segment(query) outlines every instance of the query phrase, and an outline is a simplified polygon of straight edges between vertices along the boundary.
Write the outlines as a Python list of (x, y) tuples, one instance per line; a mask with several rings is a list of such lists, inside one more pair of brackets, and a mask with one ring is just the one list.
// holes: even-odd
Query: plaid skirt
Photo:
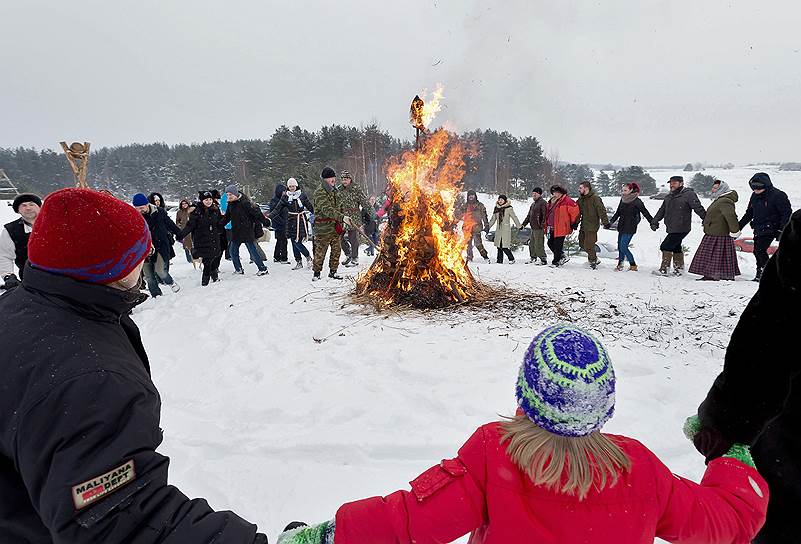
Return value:
[(733, 239), (729, 236), (718, 236), (704, 235), (699, 247), (694, 256), (689, 269), (690, 273), (721, 280), (734, 280), (736, 275), (740, 275), (736, 250)]

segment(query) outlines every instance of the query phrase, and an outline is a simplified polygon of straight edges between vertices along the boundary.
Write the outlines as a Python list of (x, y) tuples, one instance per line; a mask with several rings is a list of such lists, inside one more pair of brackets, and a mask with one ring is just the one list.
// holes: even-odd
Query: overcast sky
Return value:
[(61, 140), (90, 140), (95, 147), (138, 142), (195, 142), (218, 139), (267, 138), (281, 123), (315, 130), (326, 123), (357, 124), (375, 121), (398, 137), (412, 137), (407, 119), (410, 100), (423, 88), (445, 87), (445, 109), (437, 119), (460, 131), (479, 127), (538, 137), (546, 151), (557, 151), (562, 161), (655, 165), (697, 162), (801, 161), (801, 6), (797, 2), (692, 0), (521, 1), (411, 0), (396, 2), (362, 0), (312, 1), (221, 0), (53, 1), (8, 1), (0, 3), (0, 147), (28, 146), (53, 147)]

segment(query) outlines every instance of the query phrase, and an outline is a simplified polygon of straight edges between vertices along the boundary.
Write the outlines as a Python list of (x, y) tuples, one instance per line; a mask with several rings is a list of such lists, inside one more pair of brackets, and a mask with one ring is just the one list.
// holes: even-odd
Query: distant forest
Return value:
[[(280, 126), (268, 139), (205, 142), (197, 144), (134, 144), (91, 150), (88, 179), (93, 188), (107, 188), (122, 199), (136, 192), (158, 191), (171, 198), (192, 197), (200, 190), (211, 188), (221, 189), (232, 182), (244, 187), (261, 203), (270, 199), (277, 184), (293, 176), (309, 191), (318, 181), (323, 166), (332, 166), (338, 172), (347, 169), (370, 195), (381, 195), (386, 185), (385, 166), (390, 158), (410, 148), (413, 143), (395, 138), (375, 124), (359, 128), (332, 124), (314, 132), (297, 127)], [(618, 195), (620, 182), (637, 181), (642, 186), (644, 195), (657, 192), (655, 181), (639, 167), (624, 168), (609, 175), (604, 171), (596, 180), (589, 166), (559, 162), (558, 157), (546, 157), (536, 137), (518, 138), (505, 131), (477, 130), (453, 136), (472, 151), (466, 160), (465, 188), (525, 198), (536, 185), (546, 189), (554, 183), (565, 185), (574, 196), (581, 181), (594, 181), (601, 195)], [(13, 149), (0, 148), (0, 166), (20, 190), (36, 192), (45, 195), (59, 188), (75, 185), (66, 159), (61, 152), (20, 147)]]

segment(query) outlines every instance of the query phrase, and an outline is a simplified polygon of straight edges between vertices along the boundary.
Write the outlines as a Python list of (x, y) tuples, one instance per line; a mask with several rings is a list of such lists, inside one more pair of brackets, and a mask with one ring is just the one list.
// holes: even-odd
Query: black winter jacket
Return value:
[[(173, 239), (170, 235), (180, 236), (181, 231), (168, 215), (164, 208), (160, 208), (150, 203), (150, 212), (143, 216), (149, 228), (154, 249), (156, 254), (161, 254), (165, 261), (169, 261), (174, 255), (172, 252)], [(155, 253), (152, 258), (155, 262)]]
[(160, 396), (150, 378), (148, 360), (137, 328), (127, 313), (145, 297), (137, 292), (127, 292), (100, 285), (93, 285), (39, 270), (28, 264), (22, 287), (0, 298), (0, 330), (4, 331), (3, 349), (0, 355), (0, 527), (0, 541), (4, 544), (38, 543), (173, 544), (181, 543), (266, 544), (266, 537), (256, 533), (256, 527), (230, 512), (213, 512), (204, 499), (190, 500), (168, 482), (168, 458), (155, 452), (161, 441)]
[(286, 186), (282, 184), (278, 184), (275, 189), (274, 197), (270, 201), (268, 205), (270, 211), (272, 224), (273, 229), (277, 232), (285, 231), (288, 217), (288, 212), (286, 208), (282, 208), (281, 211), (274, 216), (272, 216), (272, 212), (278, 209), (284, 192), (287, 190)]
[(223, 224), (231, 223), (231, 241), (237, 243), (252, 242), (256, 240), (255, 231), (255, 226), (262, 223), (269, 227), (269, 221), (265, 220), (264, 216), (258, 207), (251, 203), (249, 199), (240, 193), (238, 199), (233, 201), (229, 200), (227, 204), (226, 212), (223, 219)]
[(664, 218), (667, 233), (687, 233), (691, 231), (691, 219), (693, 210), (702, 220), (705, 216), (705, 210), (701, 204), (696, 193), (693, 189), (687, 187), (683, 187), (676, 191), (671, 191), (664, 200), (656, 215), (654, 217), (654, 222), (658, 222)]
[(773, 236), (778, 238), (781, 230), (788, 222), (792, 212), (792, 208), (786, 193), (775, 188), (769, 179), (760, 179), (766, 186), (765, 192), (761, 194), (752, 193), (745, 214), (739, 222), (740, 229), (751, 223), (755, 236)]
[(529, 211), (527, 215), (523, 220), (521, 224), (521, 228), (525, 227), (529, 223), (532, 230), (544, 230), (545, 226), (546, 213), (547, 209), (547, 200), (541, 197), (540, 197), (530, 205)]
[(201, 202), (189, 216), (187, 225), (181, 232), (179, 238), (192, 234), (193, 246), (193, 258), (213, 259), (222, 254), (223, 248), (220, 240), (225, 238), (224, 230), (225, 221), (218, 207), (214, 204), (208, 209)]
[(624, 202), (622, 197), (615, 213), (610, 220), (610, 224), (618, 220), (617, 231), (624, 234), (636, 234), (637, 228), (642, 216), (644, 216), (649, 224), (653, 221), (653, 217), (638, 196), (632, 202)]
[(797, 542), (801, 530), (797, 515), (801, 508), (801, 394), (801, 361), (792, 345), (801, 327), (801, 211), (796, 211), (782, 234), (778, 250), (767, 263), (758, 290), (744, 311), (733, 333), (725, 355), (724, 367), (698, 411), (702, 425), (714, 429), (730, 442), (753, 444), (752, 452), (757, 468), (769, 484), (771, 494), (767, 523), (763, 531), (772, 538), (755, 542)]

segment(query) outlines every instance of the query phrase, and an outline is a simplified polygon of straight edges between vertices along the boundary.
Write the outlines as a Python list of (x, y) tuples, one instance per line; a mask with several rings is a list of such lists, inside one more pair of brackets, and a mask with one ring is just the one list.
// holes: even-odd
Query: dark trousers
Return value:
[(288, 262), (288, 241), (284, 228), (275, 229), (275, 236), (276, 240), (274, 252), (274, 262)]
[(676, 254), (683, 254), (682, 243), (683, 239), (690, 233), (687, 232), (683, 233), (668, 233), (660, 246), (660, 250)]
[(758, 269), (763, 269), (769, 260), (769, 256), (767, 252), (768, 249), (775, 238), (773, 235), (761, 235), (759, 236), (754, 236), (754, 254)]
[(219, 266), (222, 256), (222, 254), (217, 254), (216, 256), (211, 258), (207, 257), (202, 258), (203, 269), (202, 272), (202, 285), (206, 285), (209, 283), (209, 279), (217, 278)]
[(155, 262), (151, 262), (150, 259), (146, 260), (142, 270), (150, 293), (152, 297), (160, 296), (162, 293), (158, 285), (160, 279), (165, 285), (170, 285), (174, 282), (169, 272), (169, 267), (170, 261), (164, 259), (162, 255), (158, 254)]
[(515, 260), (512, 252), (509, 248), (497, 247), (497, 263), (502, 264), (503, 262), (503, 258), (504, 254), (507, 256), (510, 262), (514, 262)]
[(552, 251), (553, 255), (553, 259), (552, 263), (557, 264), (564, 256), (564, 245), (565, 237), (554, 237), (552, 232), (548, 239), (548, 248)]
[(342, 253), (353, 262), (358, 262), (359, 258), (358, 250), (359, 246), (359, 235), (356, 229), (347, 229), (345, 233), (342, 234), (340, 242)]

